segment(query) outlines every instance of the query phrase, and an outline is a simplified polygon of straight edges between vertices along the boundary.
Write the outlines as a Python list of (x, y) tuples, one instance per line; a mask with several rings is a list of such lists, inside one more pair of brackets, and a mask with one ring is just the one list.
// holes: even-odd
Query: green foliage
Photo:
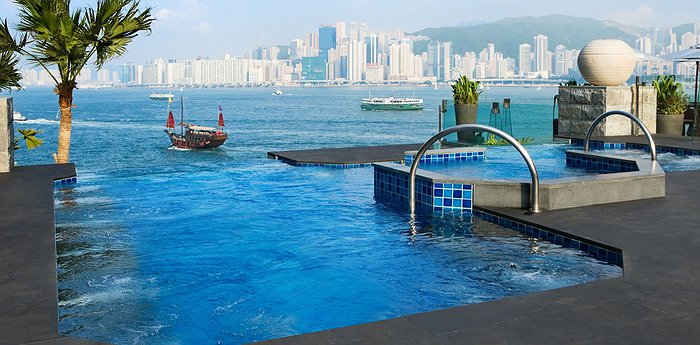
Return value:
[[(26, 148), (30, 150), (34, 149), (43, 144), (43, 140), (36, 137), (36, 135), (41, 132), (33, 129), (18, 129), (18, 132), (22, 135), (21, 139), (25, 141)], [(21, 148), (19, 144), (20, 138), (16, 138), (14, 142), (14, 149), (17, 150)]]
[(662, 75), (656, 78), (652, 83), (657, 93), (657, 113), (662, 114), (683, 114), (688, 107), (689, 100), (683, 89), (682, 83), (676, 81), (675, 75), (666, 76)]
[[(150, 7), (142, 11), (138, 9), (139, 1), (127, 0), (99, 0), (95, 9), (88, 7), (71, 10), (69, 0), (14, 0), (19, 9), (19, 23), (16, 30), (26, 35), (26, 46), (18, 45), (21, 53), (25, 54), (30, 62), (42, 67), (49, 72), (57, 85), (75, 87), (77, 76), (90, 60), (98, 70), (108, 61), (124, 53), (128, 44), (142, 31), (150, 31), (150, 24), (155, 19), (150, 16)], [(51, 74), (50, 66), (57, 66), (58, 75)]]
[(18, 41), (23, 44), (26, 37), (17, 40), (10, 34), (8, 25), (6, 20), (0, 22), (0, 90), (9, 89), (13, 87), (20, 88), (19, 82), (22, 77), (17, 67), (19, 60), (14, 54), (19, 50)]
[(561, 86), (579, 86), (579, 85), (575, 78), (572, 78), (567, 81), (567, 82), (558, 84)]
[(452, 86), (454, 104), (478, 104), (479, 95), (483, 92), (478, 89), (480, 82), (471, 80), (465, 76), (460, 76)]
[[(486, 140), (484, 142), (485, 145), (490, 146), (499, 146), (506, 145), (509, 143), (505, 140), (500, 138), (497, 138), (494, 134), (490, 134)], [(530, 144), (535, 140), (532, 138), (528, 137), (524, 137), (519, 139), (517, 137), (516, 140), (521, 144)]]

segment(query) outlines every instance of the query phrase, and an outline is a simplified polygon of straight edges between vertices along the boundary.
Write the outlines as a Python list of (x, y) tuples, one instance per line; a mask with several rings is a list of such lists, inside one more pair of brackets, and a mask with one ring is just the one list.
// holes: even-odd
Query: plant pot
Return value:
[[(469, 124), (474, 124), (476, 123), (478, 108), (478, 104), (455, 104), (456, 125)], [(472, 143), (473, 139), (473, 131), (466, 131), (464, 132), (458, 132), (458, 141), (464, 143)]]
[(684, 114), (657, 114), (656, 123), (656, 134), (665, 134), (683, 136)]

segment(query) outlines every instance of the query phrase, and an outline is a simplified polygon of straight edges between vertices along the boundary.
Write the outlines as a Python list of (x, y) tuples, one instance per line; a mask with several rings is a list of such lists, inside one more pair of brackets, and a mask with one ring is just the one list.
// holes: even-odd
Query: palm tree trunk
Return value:
[(72, 112), (73, 88), (68, 86), (58, 86), (55, 91), (59, 95), (60, 119), (58, 141), (58, 149), (56, 154), (54, 154), (54, 158), (57, 164), (69, 163), (69, 154), (71, 134), (72, 124)]

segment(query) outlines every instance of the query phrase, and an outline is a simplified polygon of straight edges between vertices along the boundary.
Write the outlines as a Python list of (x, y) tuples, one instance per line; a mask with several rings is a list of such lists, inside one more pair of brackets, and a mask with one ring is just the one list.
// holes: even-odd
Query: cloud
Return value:
[(209, 22), (201, 21), (197, 23), (192, 27), (192, 31), (199, 33), (207, 33), (211, 32), (211, 24), (210, 26)]
[(658, 14), (649, 4), (641, 4), (632, 8), (609, 12), (607, 18), (623, 24), (640, 26), (641, 27), (649, 27), (658, 23)]

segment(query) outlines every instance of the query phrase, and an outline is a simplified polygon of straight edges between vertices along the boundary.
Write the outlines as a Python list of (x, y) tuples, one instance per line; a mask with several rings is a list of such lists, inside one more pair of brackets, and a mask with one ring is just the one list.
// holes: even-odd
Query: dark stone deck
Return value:
[(404, 151), (418, 150), (422, 144), (401, 144), (399, 145), (369, 146), (361, 147), (336, 148), (289, 151), (282, 151), (268, 152), (268, 157), (281, 160), (293, 165), (306, 164), (343, 165), (364, 164), (378, 162), (401, 161), (404, 157)]
[(75, 176), (75, 168), (73, 164), (17, 167), (11, 172), (0, 174), (0, 258), (0, 344), (16, 344), (35, 343), (56, 345), (61, 344), (100, 344), (100, 343), (58, 336), (57, 282), (53, 187), (53, 180)]

